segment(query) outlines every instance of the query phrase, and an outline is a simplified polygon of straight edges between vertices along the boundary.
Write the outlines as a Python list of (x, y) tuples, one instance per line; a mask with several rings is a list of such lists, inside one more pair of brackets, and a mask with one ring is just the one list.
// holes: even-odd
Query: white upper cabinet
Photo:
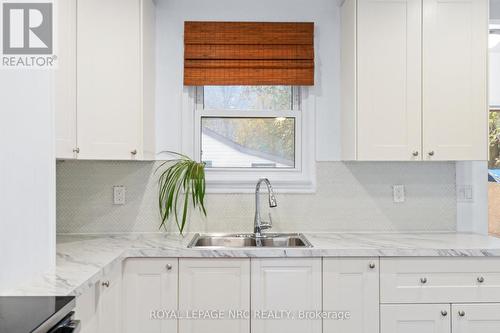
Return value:
[(424, 158), (435, 160), (486, 160), (488, 148), (487, 115), (488, 106), (487, 95), (488, 23), (488, 0), (423, 0), (424, 7), (423, 72), (423, 136)]
[(61, 5), (61, 25), (66, 29), (60, 28), (61, 47), (60, 68), (56, 75), (56, 108), (57, 158), (128, 160), (154, 159), (155, 152), (154, 139), (154, 37), (155, 13), (153, 0), (71, 0)]
[(321, 258), (281, 258), (279, 259), (252, 259), (251, 274), (251, 307), (253, 312), (262, 313), (266, 311), (277, 311), (281, 310), (288, 311), (295, 316), (295, 320), (284, 317), (280, 319), (269, 319), (254, 317), (252, 323), (252, 333), (273, 333), (277, 332), (296, 333), (320, 333), (322, 329), (322, 320), (299, 320), (300, 311), (322, 311), (322, 265)]
[(357, 60), (358, 64), (358, 160), (408, 160), (414, 158), (413, 153), (420, 153), (421, 137), (420, 125), (421, 116), (421, 0), (358, 0)]
[(142, 121), (149, 118), (144, 114), (153, 112), (143, 98), (149, 96), (143, 93), (144, 82), (153, 78), (142, 75), (151, 73), (142, 67), (150, 65), (152, 53), (149, 49), (154, 46), (144, 42), (151, 40), (142, 34), (153, 34), (153, 13), (151, 0), (78, 0), (77, 55), (77, 101), (78, 119), (77, 124), (79, 159), (146, 159), (152, 157), (154, 148), (143, 145), (150, 141), (144, 136), (150, 136), (155, 124), (146, 124)]
[(76, 0), (60, 0), (55, 7), (57, 11), (57, 21), (60, 28), (57, 29), (58, 47), (58, 65), (54, 72), (54, 88), (55, 94), (54, 98), (55, 118), (56, 158), (76, 158), (76, 151), (77, 147), (76, 136), (76, 44), (76, 10), (77, 4)]
[(341, 9), (342, 31), (342, 159), (366, 161), (463, 160), (487, 160), (487, 47), (488, 25), (488, 0), (345, 0)]
[(323, 322), (323, 333), (334, 333), (338, 332), (347, 333), (379, 333), (379, 262), (378, 258), (323, 258), (323, 311), (349, 311), (350, 316), (349, 320), (343, 320), (325, 319)]
[[(226, 318), (219, 320), (205, 320), (183, 319), (179, 320), (179, 333), (202, 333), (207, 332), (230, 333), (250, 333), (250, 321), (248, 317), (250, 309), (250, 259), (230, 259), (180, 259), (179, 268), (179, 309), (183, 314), (193, 310), (210, 311), (215, 310), (224, 311)], [(241, 318), (229, 318), (231, 310), (234, 315), (241, 314)]]

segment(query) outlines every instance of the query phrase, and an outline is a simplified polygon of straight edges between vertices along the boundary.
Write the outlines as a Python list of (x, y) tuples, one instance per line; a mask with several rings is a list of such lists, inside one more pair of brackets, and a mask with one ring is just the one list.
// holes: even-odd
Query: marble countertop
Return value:
[(172, 234), (151, 233), (149, 234), (88, 235), (58, 235), (56, 268), (13, 290), (2, 291), (0, 295), (79, 295), (89, 288), (125, 259), (131, 257), (286, 257), (350, 257), (371, 256), (380, 257), (413, 256), (500, 256), (500, 238), (466, 233), (304, 233), (313, 246), (312, 248), (281, 249), (244, 248), (210, 249), (190, 249), (186, 247), (192, 238), (193, 234), (182, 237)]

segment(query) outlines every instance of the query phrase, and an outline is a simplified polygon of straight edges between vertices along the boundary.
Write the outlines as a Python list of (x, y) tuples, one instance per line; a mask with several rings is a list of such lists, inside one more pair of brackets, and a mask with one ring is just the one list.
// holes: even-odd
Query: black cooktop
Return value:
[(0, 333), (31, 333), (41, 325), (72, 302), (75, 297), (0, 297)]

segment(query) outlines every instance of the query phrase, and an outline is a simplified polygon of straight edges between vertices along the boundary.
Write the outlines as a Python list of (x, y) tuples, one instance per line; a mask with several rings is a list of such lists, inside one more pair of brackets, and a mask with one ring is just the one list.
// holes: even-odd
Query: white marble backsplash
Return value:
[[(431, 163), (405, 162), (359, 162), (355, 163), (323, 162), (317, 166), (318, 185), (316, 194), (278, 194), (278, 207), (272, 210), (275, 231), (343, 232), (349, 231), (456, 231), (455, 162)], [(157, 202), (157, 179), (154, 162), (78, 161), (57, 162), (57, 232), (62, 233), (91, 233), (146, 232), (158, 231), (159, 221)], [(187, 232), (247, 232), (252, 230), (254, 207), (254, 198), (252, 194), (208, 194), (206, 201), (208, 216), (205, 220), (197, 213), (192, 214)], [(113, 185), (126, 185), (127, 204), (122, 206), (112, 205)], [(404, 184), (406, 188), (406, 203), (394, 204), (392, 198), (392, 188), (393, 184)]]

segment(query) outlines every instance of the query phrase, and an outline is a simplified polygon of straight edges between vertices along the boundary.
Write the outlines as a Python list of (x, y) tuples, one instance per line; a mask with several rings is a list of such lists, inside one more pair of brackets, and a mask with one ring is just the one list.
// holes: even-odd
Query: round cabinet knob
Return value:
[(461, 311), (458, 311), (458, 315), (461, 317), (464, 317), (465, 316), (465, 312), (463, 310), (459, 310)]
[(447, 316), (448, 312), (446, 310), (442, 310), (441, 313), (442, 316), (445, 317)]
[(372, 269), (374, 269), (376, 266), (374, 262), (370, 262), (369, 264), (369, 268)]
[(479, 283), (483, 283), (485, 281), (484, 277), (481, 276), (477, 278), (477, 280)]
[(136, 154), (137, 156), (137, 150), (133, 150), (132, 149), (131, 154), (135, 156)]
[(411, 154), (415, 157), (418, 157), (419, 153), (418, 151), (415, 151)]
[(427, 278), (424, 277), (420, 279), (421, 284), (426, 284), (427, 282)]
[(428, 155), (431, 157), (435, 155), (435, 152), (434, 151), (430, 151), (429, 153), (428, 151)]
[(107, 288), (110, 286), (110, 282), (108, 281), (104, 281), (103, 283), (102, 281), (102, 286), (104, 287), (108, 287)]
[(166, 267), (166, 268), (168, 271), (172, 270), (173, 266), (171, 264), (167, 264)]

